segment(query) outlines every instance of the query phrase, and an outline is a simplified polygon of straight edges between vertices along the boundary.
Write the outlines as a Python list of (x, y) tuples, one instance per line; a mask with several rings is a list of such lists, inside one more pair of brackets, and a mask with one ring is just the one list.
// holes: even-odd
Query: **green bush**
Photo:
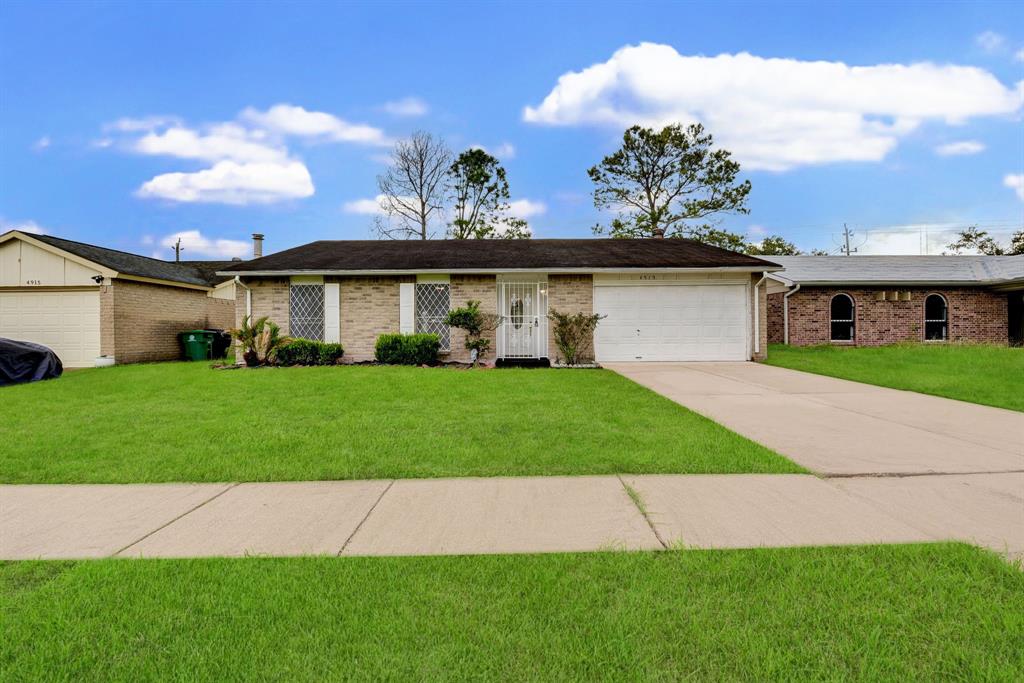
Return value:
[(439, 349), (439, 337), (435, 334), (385, 334), (378, 337), (375, 347), (375, 357), (378, 363), (400, 365), (430, 365), (436, 363)]
[(330, 343), (298, 338), (288, 340), (283, 346), (276, 349), (274, 359), (277, 364), (286, 366), (299, 365), (307, 366), (326, 365), (335, 365), (343, 354), (343, 347), (337, 343)]

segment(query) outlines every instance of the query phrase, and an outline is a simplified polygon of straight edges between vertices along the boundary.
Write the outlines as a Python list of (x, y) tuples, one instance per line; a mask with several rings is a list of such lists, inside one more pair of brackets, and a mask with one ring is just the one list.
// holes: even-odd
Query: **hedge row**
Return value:
[(378, 337), (375, 347), (375, 357), (378, 363), (400, 365), (431, 365), (436, 363), (439, 350), (439, 337), (435, 334), (385, 334)]

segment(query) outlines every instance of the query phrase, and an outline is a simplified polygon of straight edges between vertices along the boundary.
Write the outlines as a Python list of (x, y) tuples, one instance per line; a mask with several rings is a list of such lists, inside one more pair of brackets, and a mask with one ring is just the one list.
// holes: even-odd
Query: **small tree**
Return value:
[(776, 235), (772, 235), (764, 238), (761, 242), (748, 245), (746, 252), (753, 255), (800, 255), (802, 252), (797, 248), (795, 244), (786, 240), (782, 236)]
[(581, 362), (591, 360), (593, 334), (600, 320), (607, 316), (596, 314), (574, 313), (576, 314), (561, 313), (551, 308), (547, 317), (554, 323), (553, 332), (555, 343), (566, 365), (576, 365)]
[(248, 367), (255, 367), (267, 363), (275, 350), (283, 344), (287, 338), (280, 335), (280, 328), (277, 324), (270, 321), (268, 316), (264, 316), (252, 322), (251, 316), (246, 315), (243, 320), (241, 327), (231, 330), (231, 335), (243, 346), (243, 359)]
[(461, 329), (466, 331), (465, 348), (472, 352), (472, 362), (474, 366), (486, 354), (490, 347), (490, 340), (483, 335), (496, 329), (501, 323), (501, 316), (493, 313), (486, 313), (479, 310), (480, 302), (476, 300), (469, 300), (465, 307), (451, 310), (444, 321), (449, 326)]

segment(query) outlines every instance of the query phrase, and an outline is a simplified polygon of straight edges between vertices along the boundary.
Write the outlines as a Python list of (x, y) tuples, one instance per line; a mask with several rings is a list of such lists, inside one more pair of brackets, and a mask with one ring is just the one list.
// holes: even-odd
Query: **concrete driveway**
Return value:
[(767, 447), (824, 476), (950, 474), (1024, 472), (1024, 413), (859, 383), (755, 363), (611, 363), (607, 367)]

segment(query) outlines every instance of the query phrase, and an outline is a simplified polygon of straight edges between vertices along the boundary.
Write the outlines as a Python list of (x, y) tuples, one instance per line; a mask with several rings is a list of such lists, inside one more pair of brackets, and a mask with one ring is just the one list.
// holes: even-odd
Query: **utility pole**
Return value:
[(180, 253), (182, 249), (181, 242), (181, 238), (179, 237), (176, 242), (173, 248), (175, 252), (175, 262), (180, 262)]
[(841, 252), (850, 257), (851, 253), (856, 253), (858, 249), (855, 247), (851, 249), (850, 242), (850, 238), (853, 233), (849, 229), (845, 223), (843, 232), (844, 240), (844, 244), (841, 248)]

